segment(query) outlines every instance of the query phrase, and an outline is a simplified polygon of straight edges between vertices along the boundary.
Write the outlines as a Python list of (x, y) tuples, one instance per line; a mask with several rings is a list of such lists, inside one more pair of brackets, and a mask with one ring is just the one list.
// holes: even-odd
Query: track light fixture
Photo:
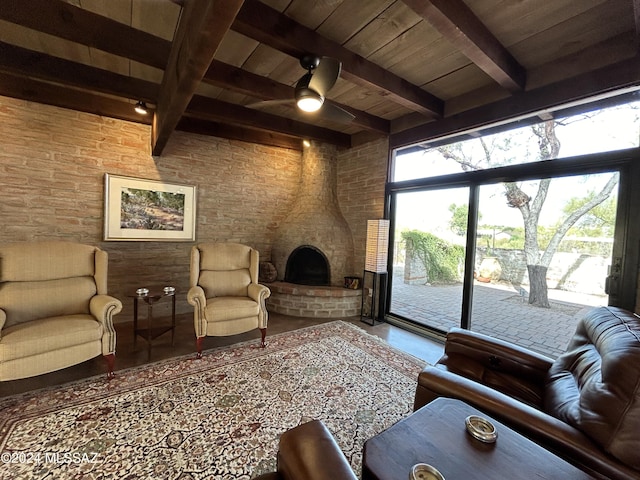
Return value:
[(138, 101), (134, 109), (138, 114), (145, 115), (148, 113), (148, 110), (145, 102), (141, 101)]

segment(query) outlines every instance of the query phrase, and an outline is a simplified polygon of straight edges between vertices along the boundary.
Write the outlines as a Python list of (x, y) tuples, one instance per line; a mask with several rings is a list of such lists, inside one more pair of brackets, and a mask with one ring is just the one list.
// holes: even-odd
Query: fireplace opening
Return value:
[(285, 281), (296, 284), (325, 286), (330, 284), (330, 278), (329, 265), (327, 259), (323, 253), (314, 247), (310, 246), (300, 246), (292, 252), (287, 261), (285, 275)]

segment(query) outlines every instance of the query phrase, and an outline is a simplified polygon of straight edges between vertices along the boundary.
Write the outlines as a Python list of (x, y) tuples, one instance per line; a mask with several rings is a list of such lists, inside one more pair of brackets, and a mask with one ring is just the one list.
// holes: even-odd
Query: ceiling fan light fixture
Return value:
[(138, 101), (134, 108), (134, 109), (138, 114), (145, 115), (148, 113), (148, 110), (145, 102), (141, 101)]
[(308, 88), (302, 88), (297, 90), (296, 95), (296, 102), (299, 109), (306, 112), (314, 112), (318, 110), (322, 107), (324, 101), (324, 97), (316, 92)]

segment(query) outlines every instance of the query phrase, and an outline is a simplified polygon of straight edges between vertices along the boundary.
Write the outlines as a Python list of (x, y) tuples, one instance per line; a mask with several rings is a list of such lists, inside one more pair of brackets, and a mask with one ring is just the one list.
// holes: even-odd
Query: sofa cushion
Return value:
[[(5, 312), (7, 317), (5, 328), (21, 323), (44, 318), (78, 314), (89, 314), (89, 301), (97, 292), (94, 276), (86, 276), (42, 281), (29, 281), (0, 283), (0, 304)], [(4, 328), (2, 335), (5, 335)]]
[(640, 428), (640, 320), (630, 312), (615, 307), (601, 307), (589, 311), (581, 320), (566, 352), (555, 360), (548, 374), (545, 391), (544, 408), (549, 413), (582, 431), (609, 453), (628, 465), (640, 470), (640, 456), (637, 451)]
[(63, 355), (65, 348), (95, 341), (100, 342), (103, 334), (103, 328), (100, 322), (90, 315), (72, 315), (48, 318), (25, 323), (17, 324), (11, 327), (5, 327), (2, 331), (2, 337), (0, 341), (0, 362), (23, 358), (47, 352), (60, 350)]

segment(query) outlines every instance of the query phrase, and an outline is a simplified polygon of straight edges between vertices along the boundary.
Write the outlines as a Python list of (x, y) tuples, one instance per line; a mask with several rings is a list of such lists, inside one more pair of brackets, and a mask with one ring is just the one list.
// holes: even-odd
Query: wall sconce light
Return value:
[(148, 113), (148, 110), (145, 102), (141, 101), (138, 101), (134, 108), (134, 109), (138, 114), (145, 115)]
[(309, 148), (311, 145), (310, 141), (307, 139), (303, 139), (302, 143), (304, 148)]
[[(390, 221), (382, 219), (380, 220), (367, 220), (367, 231), (365, 257), (365, 267), (363, 275), (363, 285), (361, 311), (361, 320), (373, 326), (375, 322), (384, 320), (385, 307), (387, 268), (388, 246)], [(372, 287), (367, 289), (367, 274), (372, 275)], [(365, 301), (368, 307), (368, 313), (365, 313)], [(364, 320), (369, 319), (370, 323)]]

